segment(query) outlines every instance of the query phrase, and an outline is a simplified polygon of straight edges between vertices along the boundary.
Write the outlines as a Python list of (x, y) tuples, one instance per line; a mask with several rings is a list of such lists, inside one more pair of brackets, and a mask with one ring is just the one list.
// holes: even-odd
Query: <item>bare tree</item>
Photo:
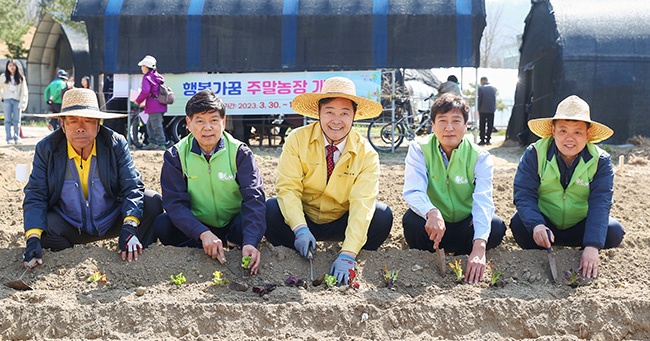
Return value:
[(501, 63), (500, 57), (497, 53), (501, 46), (498, 42), (503, 31), (501, 21), (503, 10), (503, 4), (494, 4), (487, 7), (487, 24), (484, 30), (480, 46), (480, 66), (485, 68), (492, 67), (499, 67)]

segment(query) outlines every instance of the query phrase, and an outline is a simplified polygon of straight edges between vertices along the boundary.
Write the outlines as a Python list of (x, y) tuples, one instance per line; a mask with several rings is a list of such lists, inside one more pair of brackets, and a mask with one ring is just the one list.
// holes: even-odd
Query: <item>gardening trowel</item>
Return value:
[(32, 269), (36, 262), (36, 258), (31, 258), (33, 259), (28, 262), (28, 266), (23, 272), (17, 280), (15, 280), (8, 282), (4, 283), (5, 286), (18, 290), (24, 291), (27, 290), (33, 290), (31, 287), (22, 281), (22, 277), (24, 276), (27, 271)]
[(309, 250), (308, 253), (308, 257), (310, 264), (310, 279), (313, 283), (314, 280), (313, 271), (313, 254), (311, 250)]
[[(552, 247), (548, 247), (550, 248), (547, 248), (547, 255), (552, 276), (554, 282), (558, 281), (557, 280), (557, 274), (556, 261), (554, 256), (553, 253)], [(551, 231), (547, 229), (546, 231), (549, 240), (549, 244), (550, 242)]]
[(439, 269), (440, 273), (443, 277), (445, 274), (445, 263), (446, 265), (445, 253), (444, 248), (440, 248), (440, 246), (436, 251), (437, 259), (438, 257)]

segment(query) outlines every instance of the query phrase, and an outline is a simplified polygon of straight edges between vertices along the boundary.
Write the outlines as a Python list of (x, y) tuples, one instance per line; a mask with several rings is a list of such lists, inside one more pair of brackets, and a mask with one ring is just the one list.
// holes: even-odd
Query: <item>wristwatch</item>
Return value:
[(138, 223), (135, 221), (131, 219), (126, 219), (128, 220), (125, 220), (123, 224), (127, 225), (131, 225), (132, 227), (136, 228), (138, 227)]

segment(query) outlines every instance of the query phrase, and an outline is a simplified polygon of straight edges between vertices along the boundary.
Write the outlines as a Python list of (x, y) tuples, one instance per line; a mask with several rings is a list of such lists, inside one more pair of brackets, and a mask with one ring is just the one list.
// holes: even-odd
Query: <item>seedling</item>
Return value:
[(261, 297), (264, 296), (264, 295), (269, 293), (275, 289), (276, 287), (276, 285), (268, 284), (261, 287), (253, 287), (253, 292), (258, 294), (260, 298)]
[(322, 274), (316, 279), (312, 281), (312, 286), (316, 287), (321, 285), (325, 279), (326, 274)]
[(219, 271), (215, 271), (213, 274), (212, 283), (214, 285), (223, 285), (228, 283), (229, 281), (224, 277), (223, 273)]
[(462, 259), (456, 259), (455, 258), (454, 263), (448, 263), (448, 264), (456, 275), (456, 282), (461, 283), (464, 277), (463, 276)]
[(358, 283), (356, 276), (357, 278), (356, 271), (353, 269), (349, 269), (349, 286), (354, 289), (359, 289), (360, 285), (359, 281)]
[(179, 286), (185, 283), (186, 281), (186, 280), (185, 276), (181, 273), (177, 274), (179, 275), (170, 275), (171, 283), (175, 285)]
[(488, 261), (487, 266), (491, 273), (490, 286), (503, 287), (508, 283), (502, 278), (503, 272), (495, 268), (490, 261)]
[(285, 284), (288, 286), (302, 287), (305, 288), (307, 287), (307, 283), (303, 280), (295, 276), (291, 275), (290, 277), (285, 280)]
[(391, 290), (395, 290), (395, 283), (397, 280), (400, 270), (398, 269), (389, 270), (388, 266), (384, 266), (383, 271), (383, 276), (385, 283), (386, 287)]
[(571, 270), (564, 270), (565, 284), (570, 286), (573, 288), (586, 284), (587, 280), (582, 276), (580, 272), (573, 269), (569, 269)]
[(337, 278), (335, 276), (326, 274), (324, 276), (324, 281), (327, 289), (328, 288), (335, 286), (338, 282)]
[(93, 274), (87, 279), (87, 283), (91, 283), (98, 282), (106, 284), (107, 282), (106, 278), (106, 274), (102, 274), (100, 271), (96, 270), (95, 270)]
[(242, 260), (241, 267), (245, 269), (249, 269), (249, 267), (252, 257), (250, 256), (245, 256), (241, 258), (243, 259)]

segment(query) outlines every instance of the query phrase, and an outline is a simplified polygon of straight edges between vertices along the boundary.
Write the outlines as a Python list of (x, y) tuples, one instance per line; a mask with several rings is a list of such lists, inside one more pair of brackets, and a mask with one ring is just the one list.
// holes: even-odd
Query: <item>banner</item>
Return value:
[[(378, 102), (381, 94), (381, 70), (364, 71), (299, 72), (298, 72), (290, 73), (251, 73), (229, 74), (192, 73), (178, 74), (163, 74), (166, 84), (171, 87), (175, 94), (175, 103), (168, 106), (168, 115), (185, 115), (184, 107), (191, 96), (204, 89), (210, 89), (223, 99), (227, 106), (226, 115), (281, 114), (294, 113), (291, 109), (291, 101), (299, 94), (320, 92), (323, 83), (328, 77), (341, 76), (351, 79), (355, 84), (358, 95)], [(128, 97), (130, 88), (138, 92), (141, 85), (142, 75), (114, 75), (114, 97)]]

